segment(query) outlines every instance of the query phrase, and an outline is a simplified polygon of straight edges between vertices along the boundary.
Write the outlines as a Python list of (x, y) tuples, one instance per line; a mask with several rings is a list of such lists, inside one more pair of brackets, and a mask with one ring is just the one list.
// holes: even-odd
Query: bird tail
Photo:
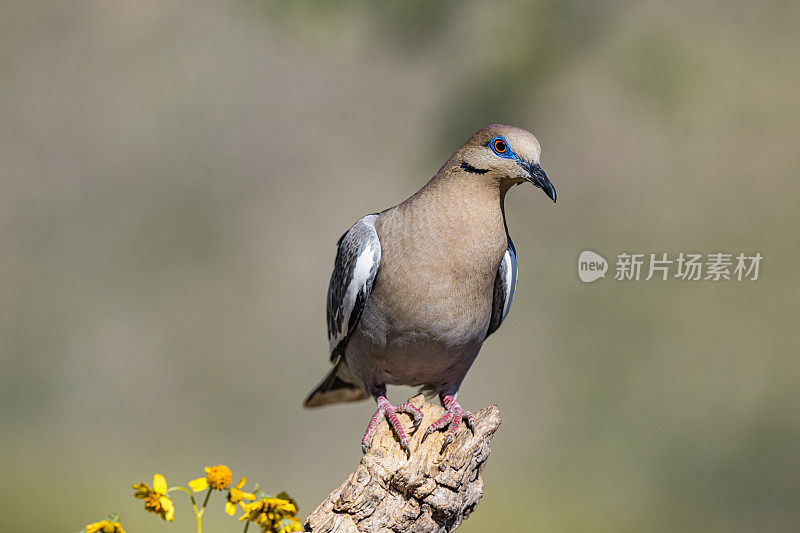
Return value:
[(358, 401), (366, 398), (366, 395), (360, 386), (351, 382), (347, 378), (352, 378), (346, 365), (341, 359), (331, 370), (317, 387), (309, 394), (304, 403), (304, 407), (309, 408), (317, 407), (329, 404), (354, 401)]

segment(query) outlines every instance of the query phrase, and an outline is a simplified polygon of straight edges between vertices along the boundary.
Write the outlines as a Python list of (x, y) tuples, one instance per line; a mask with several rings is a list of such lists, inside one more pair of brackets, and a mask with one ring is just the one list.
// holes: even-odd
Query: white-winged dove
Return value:
[(327, 299), (328, 334), (333, 368), (304, 403), (309, 407), (374, 397), (378, 407), (362, 440), (365, 453), (371, 436), (381, 417), (385, 416), (396, 433), (403, 449), (410, 455), (407, 437), (397, 417), (399, 411), (413, 416), (415, 430), (423, 415), (409, 403), (392, 406), (386, 398), (386, 384), (418, 386), (427, 393), (438, 393), (446, 413), (426, 430), (425, 436), (451, 425), (444, 444), (451, 442), (462, 419), (472, 428), (473, 416), (456, 402), (457, 391), (486, 338), (496, 330), (508, 314), (518, 280), (516, 255), (504, 218), (504, 196), (513, 185), (529, 182), (542, 189), (555, 203), (556, 193), (540, 165), (540, 144), (530, 132), (515, 127), (495, 124), (477, 131), (440, 169), (422, 189), (403, 202), (385, 211), (360, 218), (340, 239)]

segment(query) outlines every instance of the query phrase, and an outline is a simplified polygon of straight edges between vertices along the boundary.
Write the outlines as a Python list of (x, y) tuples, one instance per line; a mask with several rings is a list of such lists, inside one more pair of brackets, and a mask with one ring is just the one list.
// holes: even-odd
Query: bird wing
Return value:
[(491, 315), (489, 327), (487, 333), (487, 337), (498, 329), (509, 312), (516, 288), (518, 271), (517, 259), (515, 249), (512, 241), (508, 237), (508, 247), (499, 266), (495, 280)]
[(339, 239), (336, 259), (329, 286), (327, 301), (328, 336), (332, 362), (343, 354), (350, 336), (357, 326), (373, 285), (379, 267), (381, 255), (381, 246), (374, 224), (378, 214), (373, 214), (361, 218)]

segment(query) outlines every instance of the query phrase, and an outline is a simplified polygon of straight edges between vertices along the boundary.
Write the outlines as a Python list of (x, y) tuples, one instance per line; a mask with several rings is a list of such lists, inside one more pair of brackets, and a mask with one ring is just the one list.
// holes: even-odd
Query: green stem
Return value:
[(250, 521), (248, 520), (246, 520), (244, 528), (243, 533), (246, 533), (248, 529)]
[(195, 509), (197, 518), (197, 532), (202, 533), (202, 517), (204, 513), (207, 504), (212, 490), (210, 486), (207, 490), (205, 498), (202, 506), (198, 511), (196, 507)]
[(167, 489), (167, 493), (175, 491), (181, 491), (186, 493), (189, 497), (191, 501), (196, 516), (199, 512), (196, 502), (191, 491), (184, 487), (177, 486), (175, 487), (171, 487)]
[(211, 487), (208, 488), (200, 513), (201, 511), (201, 515), (205, 509), (210, 497), (211, 491), (212, 491)]

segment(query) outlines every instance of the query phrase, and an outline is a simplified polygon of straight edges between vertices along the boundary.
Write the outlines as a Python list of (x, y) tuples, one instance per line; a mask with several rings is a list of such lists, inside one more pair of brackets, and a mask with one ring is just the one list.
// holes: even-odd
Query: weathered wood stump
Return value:
[[(385, 420), (381, 422), (373, 437), (371, 447), (354, 472), (315, 509), (305, 522), (305, 529), (313, 533), (390, 532), (450, 532), (457, 528), (471, 513), (483, 493), (483, 481), (481, 475), (490, 452), (489, 442), (500, 424), (500, 410), (494, 405), (482, 409), (475, 414), (476, 425), (474, 435), (462, 422), (454, 440), (442, 453), (441, 449), (445, 436), (444, 432), (436, 432), (421, 442), (425, 429), (444, 412), (442, 408), (425, 402), (421, 394), (409, 400), (423, 411), (424, 418), (419, 428), (409, 439), (412, 454), (409, 460)], [(404, 428), (411, 428), (411, 420), (408, 415), (400, 414)]]

